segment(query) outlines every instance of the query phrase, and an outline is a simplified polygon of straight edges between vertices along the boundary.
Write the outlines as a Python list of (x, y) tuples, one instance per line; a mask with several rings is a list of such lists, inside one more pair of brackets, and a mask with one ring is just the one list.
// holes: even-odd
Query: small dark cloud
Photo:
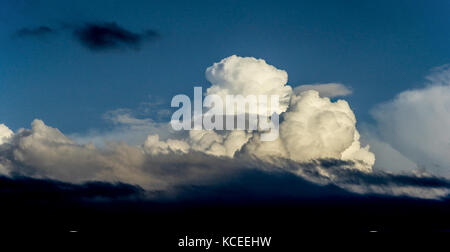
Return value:
[(160, 35), (157, 31), (149, 29), (142, 32), (134, 32), (124, 28), (114, 22), (104, 22), (102, 23), (87, 23), (83, 25), (78, 25), (63, 23), (56, 29), (48, 26), (26, 27), (20, 29), (13, 33), (12, 37), (19, 38), (43, 38), (56, 33), (59, 31), (67, 31), (72, 32), (79, 43), (91, 51), (103, 51), (121, 49), (132, 49), (139, 50), (143, 43), (152, 41), (160, 36)]
[(139, 49), (142, 43), (158, 37), (159, 35), (155, 30), (148, 30), (142, 33), (136, 33), (128, 30), (120, 26), (113, 22), (109, 23), (93, 23), (87, 24), (80, 28), (74, 30), (74, 34), (81, 44), (92, 51), (101, 51), (115, 49), (121, 49), (126, 48)]
[(47, 26), (41, 26), (37, 27), (28, 28), (30, 27), (28, 27), (19, 29), (14, 35), (16, 36), (14, 37), (41, 37), (46, 36), (52, 34), (56, 32), (55, 30)]

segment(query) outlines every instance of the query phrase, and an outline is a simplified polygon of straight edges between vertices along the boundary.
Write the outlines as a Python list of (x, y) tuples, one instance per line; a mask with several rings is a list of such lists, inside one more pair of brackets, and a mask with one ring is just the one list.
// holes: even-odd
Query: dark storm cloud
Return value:
[[(440, 188), (445, 188), (450, 189), (450, 181), (442, 177), (426, 176), (422, 176), (422, 177), (411, 174), (394, 174), (381, 171), (374, 171), (369, 173), (353, 169), (345, 169), (345, 167), (350, 167), (354, 166), (354, 162), (350, 161), (334, 159), (318, 159), (305, 163), (301, 163), (301, 172), (311, 179), (327, 179), (318, 171), (317, 167), (320, 167), (332, 175), (334, 182), (339, 183), (362, 185), (386, 185), (409, 186), (414, 186)], [(298, 166), (295, 162), (291, 162), (291, 170), (295, 172), (298, 168)]]
[(158, 37), (159, 35), (155, 30), (148, 30), (142, 33), (136, 33), (128, 30), (120, 26), (113, 22), (108, 23), (90, 23), (85, 25), (80, 28), (74, 30), (74, 34), (81, 44), (92, 51), (101, 51), (105, 50), (126, 48), (139, 49), (142, 43), (147, 42)]
[(102, 199), (107, 200), (132, 197), (134, 198), (143, 196), (144, 191), (141, 187), (120, 183), (90, 182), (82, 184), (72, 184), (54, 180), (44, 179), (37, 179), (21, 176), (14, 176), (10, 177), (0, 176), (0, 195), (3, 200), (10, 199), (18, 200), (22, 197), (26, 197), (28, 201), (40, 201), (45, 199), (49, 200), (68, 201), (77, 201)]
[(253, 202), (270, 201), (274, 202), (278, 201), (293, 200), (304, 200), (339, 197), (347, 197), (354, 194), (332, 184), (324, 185), (319, 185), (304, 179), (289, 172), (278, 171), (272, 172), (268, 172), (255, 169), (253, 170), (244, 170), (226, 180), (217, 181), (213, 184), (205, 186), (181, 186), (175, 189), (181, 196), (176, 199), (186, 201), (193, 200), (193, 201), (226, 202), (245, 202), (249, 203)]
[(41, 37), (56, 33), (56, 31), (55, 30), (47, 26), (40, 26), (38, 27), (31, 27), (22, 28), (15, 32), (14, 35), (16, 37)]
[[(446, 198), (439, 200), (414, 199), (407, 197), (396, 197), (385, 195), (361, 195), (344, 190), (334, 185), (318, 185), (288, 172), (270, 172), (258, 170), (246, 170), (210, 185), (177, 187), (176, 193), (158, 192), (147, 192), (133, 185), (96, 182), (81, 184), (64, 183), (59, 181), (34, 179), (23, 177), (0, 177), (0, 195), (2, 206), (3, 220), (2, 225), (9, 230), (21, 230), (36, 226), (41, 230), (63, 231), (76, 230), (83, 232), (131, 232), (135, 231), (173, 238), (180, 229), (193, 227), (197, 230), (241, 230), (278, 231), (288, 234), (295, 230), (295, 234), (313, 231), (329, 231), (337, 228), (341, 231), (400, 230), (404, 231), (419, 230), (447, 230), (450, 226), (450, 222), (447, 217), (450, 212), (450, 200)], [(400, 184), (418, 184), (412, 180)], [(347, 176), (359, 176), (357, 172)], [(397, 175), (389, 180), (396, 181)]]
[[(145, 190), (139, 186), (122, 183), (114, 183), (95, 181), (77, 184), (48, 179), (39, 179), (27, 177), (20, 175), (0, 176), (0, 195), (2, 199), (18, 199), (22, 197), (28, 197), (32, 200), (40, 201), (44, 199), (51, 200), (78, 202), (102, 199), (107, 201), (122, 200), (149, 202), (169, 202), (204, 201), (212, 202), (216, 201), (239, 202), (290, 200), (299, 200), (345, 198), (372, 197), (381, 198), (412, 198), (407, 196), (397, 196), (372, 193), (363, 195), (345, 190), (334, 183), (324, 184), (317, 184), (309, 180), (286, 171), (265, 171), (257, 169), (235, 171), (234, 175), (224, 176), (212, 183), (175, 186), (173, 190), (168, 191), (158, 190)], [(450, 184), (448, 180), (437, 178), (420, 178), (403, 175), (395, 175), (383, 173), (375, 174), (369, 174), (351, 171), (342, 171), (340, 182), (363, 184), (367, 186), (381, 185), (400, 186), (418, 186), (438, 188), (450, 188)], [(419, 200), (428, 201), (428, 199), (415, 199)], [(440, 200), (447, 200), (447, 196)]]
[(409, 175), (405, 175), (399, 174), (395, 175), (380, 171), (376, 171), (371, 173), (365, 173), (356, 171), (348, 170), (342, 171), (335, 171), (335, 175), (339, 176), (339, 180), (341, 183), (354, 184), (361, 184), (377, 186), (387, 186), (391, 185), (400, 186), (406, 186), (428, 188), (441, 188), (450, 189), (450, 181), (444, 178), (436, 177), (420, 177)]
[[(320, 159), (305, 163), (298, 164), (292, 161), (289, 165), (292, 172), (301, 171), (301, 176), (311, 181), (318, 183), (327, 183), (334, 184), (342, 188), (358, 187), (360, 192), (378, 194), (396, 195), (392, 191), (399, 188), (409, 188), (409, 195), (414, 197), (415, 193), (420, 196), (421, 192), (412, 190), (423, 190), (423, 193), (428, 190), (432, 190), (436, 189), (446, 191), (450, 190), (450, 181), (444, 177), (424, 176), (419, 176), (412, 174), (394, 174), (381, 171), (374, 171), (369, 173), (353, 169), (348, 169), (345, 167), (353, 167), (353, 161), (345, 161), (333, 159)], [(327, 174), (326, 176), (322, 175), (324, 170)], [(322, 173), (318, 168), (322, 169)]]

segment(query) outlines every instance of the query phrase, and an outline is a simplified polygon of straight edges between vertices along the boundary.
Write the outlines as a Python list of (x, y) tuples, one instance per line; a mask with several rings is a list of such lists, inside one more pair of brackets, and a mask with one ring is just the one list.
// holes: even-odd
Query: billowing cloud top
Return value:
[[(219, 95), (224, 100), (226, 95), (241, 95), (245, 97), (249, 95), (279, 95), (280, 107), (276, 112), (279, 113), (286, 111), (292, 91), (291, 87), (287, 85), (288, 76), (286, 71), (278, 69), (271, 65), (267, 64), (265, 60), (251, 57), (241, 57), (234, 55), (220, 61), (207, 68), (206, 73), (206, 78), (213, 85), (207, 91), (207, 95)], [(258, 106), (261, 106), (262, 101), (258, 101)]]

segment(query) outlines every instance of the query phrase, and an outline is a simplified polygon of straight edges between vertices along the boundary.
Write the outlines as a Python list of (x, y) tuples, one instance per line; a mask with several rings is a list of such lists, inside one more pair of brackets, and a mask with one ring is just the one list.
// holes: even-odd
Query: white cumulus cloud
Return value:
[[(332, 102), (328, 97), (320, 97), (318, 92), (313, 90), (303, 91), (297, 88), (294, 93), (287, 83), (287, 73), (267, 63), (263, 60), (250, 57), (240, 57), (235, 55), (224, 59), (208, 68), (205, 75), (212, 85), (207, 91), (208, 95), (215, 94), (221, 96), (230, 94), (246, 96), (263, 94), (267, 95), (276, 94), (280, 95), (282, 105), (279, 112), (283, 118), (279, 130), (279, 138), (274, 141), (261, 141), (260, 132), (256, 131), (250, 132), (239, 130), (218, 133), (210, 130), (191, 130), (188, 138), (183, 140), (191, 150), (204, 152), (211, 155), (232, 157), (239, 151), (266, 160), (275, 160), (279, 158), (285, 158), (300, 162), (308, 162), (312, 160), (331, 158), (355, 162), (352, 168), (364, 171), (370, 171), (375, 159), (374, 155), (369, 150), (369, 146), (361, 147), (359, 140), (360, 136), (356, 128), (356, 117), (347, 102), (343, 100)], [(162, 142), (164, 149), (172, 144), (168, 142)], [(330, 86), (335, 88), (335, 84)]]
[(4, 143), (13, 135), (13, 131), (10, 130), (6, 125), (2, 124), (0, 124), (0, 145)]
[[(432, 74), (427, 77), (427, 82), (424, 88), (409, 90), (403, 92), (398, 95), (391, 101), (381, 104), (374, 109), (372, 113), (377, 123), (379, 137), (419, 167), (423, 168), (435, 175), (450, 177), (450, 84), (450, 67), (447, 65), (434, 69)], [(413, 169), (416, 167), (412, 167), (408, 169)]]
[(288, 110), (284, 114), (284, 119), (280, 125), (280, 137), (277, 141), (271, 142), (261, 142), (257, 140), (253, 140), (245, 147), (247, 151), (262, 158), (277, 156), (290, 159), (301, 162), (306, 162), (317, 159), (324, 159), (329, 158), (352, 161), (356, 162), (354, 168), (366, 171), (370, 171), (376, 157), (369, 150), (368, 146), (362, 148), (359, 141), (359, 134), (356, 128), (356, 119), (347, 102), (343, 100), (339, 100), (335, 102), (331, 102), (329, 98), (321, 98), (318, 92), (311, 90), (292, 95)]

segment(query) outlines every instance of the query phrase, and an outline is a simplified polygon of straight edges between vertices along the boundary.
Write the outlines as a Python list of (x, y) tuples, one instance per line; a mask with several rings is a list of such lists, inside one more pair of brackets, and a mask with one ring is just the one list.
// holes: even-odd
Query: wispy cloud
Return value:
[(320, 96), (325, 97), (340, 97), (347, 96), (351, 94), (352, 94), (352, 90), (348, 87), (340, 83), (328, 83), (324, 84), (319, 84), (303, 85), (299, 86), (294, 89), (294, 92), (303, 92), (309, 90), (314, 90), (318, 92), (319, 92)]
[(40, 38), (52, 34), (56, 33), (56, 30), (48, 26), (39, 26), (37, 27), (28, 27), (22, 28), (18, 30), (13, 34), (15, 38), (16, 37), (33, 37)]

